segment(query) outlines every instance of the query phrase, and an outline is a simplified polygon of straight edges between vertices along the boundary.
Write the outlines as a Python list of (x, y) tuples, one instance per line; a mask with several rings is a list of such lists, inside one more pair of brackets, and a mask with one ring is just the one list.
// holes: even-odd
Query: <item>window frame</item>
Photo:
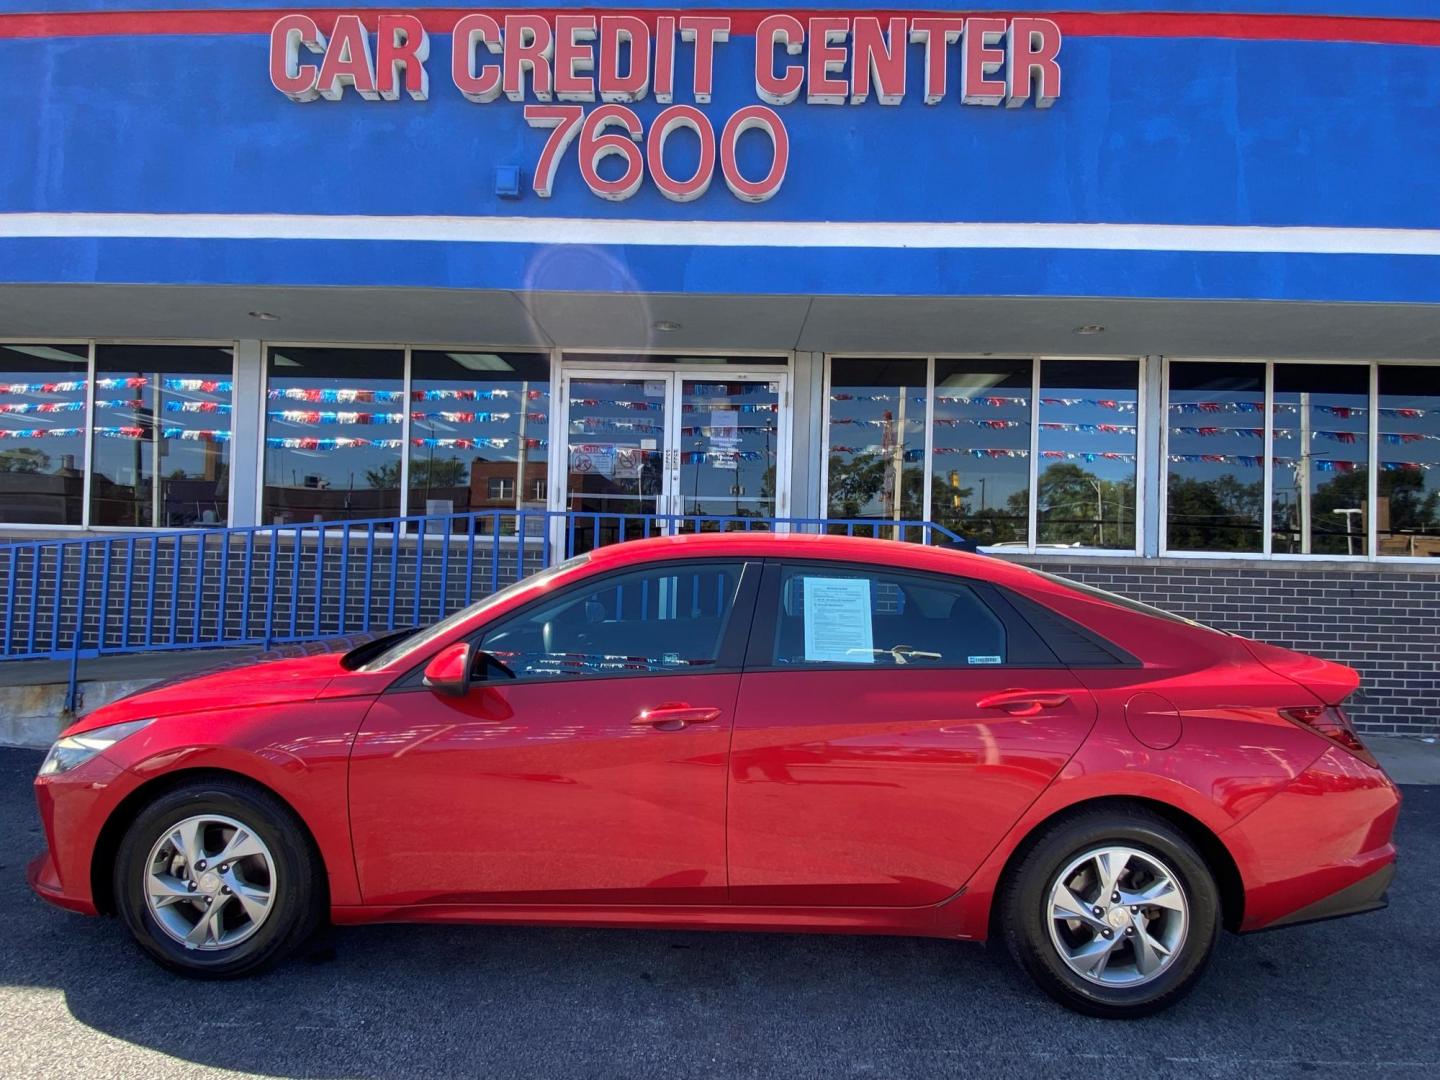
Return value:
[[(1040, 633), (1006, 597), (1006, 590), (982, 578), (906, 568), (881, 567), (849, 561), (780, 556), (767, 558), (753, 614), (744, 667), (744, 673), (800, 673), (862, 671), (894, 676), (902, 672), (964, 672), (1018, 670), (1070, 670), (1071, 666), (1061, 662)], [(966, 587), (1006, 629), (1007, 658), (1000, 665), (975, 665), (945, 662), (909, 665), (822, 661), (787, 664), (774, 664), (776, 628), (781, 601), (783, 573), (788, 570), (812, 570), (822, 573), (846, 572), (863, 575), (884, 575), (911, 579), (930, 587)], [(1017, 662), (1008, 658), (1012, 640), (1030, 638), (1035, 653)]]
[(5, 335), (0, 341), (4, 345), (47, 345), (84, 347), (87, 351), (85, 407), (82, 411), (85, 429), (81, 522), (77, 524), (36, 524), (14, 523), (5, 527), (8, 532), (22, 534), (40, 534), (93, 533), (102, 535), (131, 534), (157, 535), (186, 531), (194, 527), (149, 526), (145, 527), (93, 525), (91, 517), (96, 365), (98, 347), (111, 345), (164, 347), (171, 346), (228, 349), (231, 357), (229, 378), (232, 384), (232, 466), (229, 471), (227, 499), (227, 525), (214, 527), (231, 529), (247, 527), (235, 523), (238, 482), (237, 470), (233, 468), (235, 417), (241, 407), (236, 388), (241, 378), (240, 363), (241, 339), (206, 338), (84, 337), (65, 336)]
[[(1005, 555), (1046, 555), (1064, 557), (1141, 557), (1145, 554), (1147, 513), (1154, 470), (1148, 459), (1144, 434), (1149, 424), (1147, 387), (1157, 372), (1151, 355), (982, 354), (972, 352), (840, 351), (825, 354), (821, 389), (819, 442), (811, 454), (818, 455), (819, 507), (829, 507), (829, 452), (834, 361), (873, 360), (925, 361), (926, 424), (925, 429), (923, 503), (926, 520), (931, 520), (934, 470), (934, 441), (935, 382), (937, 361), (1028, 361), (1031, 365), (1030, 405), (1030, 441), (1028, 451), (1027, 542), (1023, 545), (981, 549)], [(1038, 544), (1038, 502), (1040, 422), (1040, 400), (1043, 383), (1042, 365), (1047, 361), (1099, 363), (1129, 362), (1137, 365), (1135, 420), (1135, 544), (1127, 548), (1059, 547)]]
[[(596, 572), (536, 598), (485, 623), (460, 639), (478, 653), (484, 636), (505, 623), (526, 618), (540, 608), (580, 593), (586, 593), (605, 588), (605, 581), (641, 573), (669, 573), (720, 565), (738, 565), (742, 569), (733, 601), (720, 636), (716, 664), (702, 668), (681, 668), (671, 671), (619, 671), (596, 674), (580, 674), (488, 679), (472, 673), (472, 686), (502, 687), (599, 682), (620, 679), (665, 678), (725, 674), (738, 675), (743, 671), (746, 646), (761, 585), (763, 561), (752, 556), (711, 556), (656, 560), (645, 565), (620, 567)], [(429, 690), (423, 683), (424, 668), (434, 656), (433, 651), (392, 684), (391, 691)]]
[[(1378, 555), (1378, 514), (1367, 514), (1365, 554), (1312, 554), (1273, 551), (1273, 468), (1270, 463), (1274, 456), (1274, 378), (1276, 365), (1339, 366), (1360, 367), (1368, 370), (1366, 461), (1368, 468), (1367, 500), (1370, 507), (1378, 505), (1380, 462), (1379, 372), (1381, 367), (1440, 367), (1436, 361), (1409, 359), (1369, 359), (1281, 357), (1235, 357), (1169, 355), (1163, 356), (1159, 405), (1162, 417), (1158, 475), (1159, 523), (1158, 554), (1161, 558), (1235, 561), (1241, 560), (1311, 564), (1328, 562), (1436, 565), (1433, 556)], [(1259, 552), (1171, 550), (1168, 543), (1168, 520), (1171, 383), (1171, 363), (1264, 364), (1265, 407), (1263, 518), (1263, 549)]]

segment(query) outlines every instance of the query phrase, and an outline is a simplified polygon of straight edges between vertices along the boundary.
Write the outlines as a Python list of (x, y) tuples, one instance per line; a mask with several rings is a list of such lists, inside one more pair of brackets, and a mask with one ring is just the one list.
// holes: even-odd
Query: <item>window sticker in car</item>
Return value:
[(1002, 657), (994, 655), (967, 656), (967, 663), (971, 665), (998, 665), (1003, 663)]
[(803, 612), (805, 661), (812, 662), (875, 663), (871, 611), (870, 581), (865, 578), (829, 578), (803, 577)]

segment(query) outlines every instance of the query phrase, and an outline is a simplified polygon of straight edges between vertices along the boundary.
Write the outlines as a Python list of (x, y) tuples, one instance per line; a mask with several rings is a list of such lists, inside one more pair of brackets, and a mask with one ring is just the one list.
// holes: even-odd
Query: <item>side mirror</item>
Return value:
[(469, 691), (473, 658), (470, 643), (459, 642), (448, 646), (431, 659), (424, 669), (423, 678), (424, 685), (435, 692), (455, 696), (463, 696)]

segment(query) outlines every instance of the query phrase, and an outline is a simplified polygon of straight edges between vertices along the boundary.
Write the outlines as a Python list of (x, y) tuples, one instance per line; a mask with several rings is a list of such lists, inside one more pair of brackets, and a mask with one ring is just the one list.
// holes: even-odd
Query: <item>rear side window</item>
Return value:
[(1121, 595), (1032, 568), (1026, 569), (1044, 579), (1088, 598), (1101, 600), (1136, 613), (1228, 636), (1225, 632), (1187, 618)]
[(870, 665), (888, 667), (987, 667), (1011, 663), (1010, 633), (1005, 623), (966, 582), (927, 575), (896, 574), (837, 566), (807, 565), (781, 567), (771, 663), (775, 666)]

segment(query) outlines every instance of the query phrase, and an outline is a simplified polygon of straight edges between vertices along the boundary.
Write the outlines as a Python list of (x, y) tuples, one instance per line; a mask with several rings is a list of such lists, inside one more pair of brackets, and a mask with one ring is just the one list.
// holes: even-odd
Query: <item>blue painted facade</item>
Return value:
[[(518, 102), (467, 102), (449, 79), (450, 36), (431, 35), (429, 100), (291, 102), (268, 82), (268, 37), (255, 33), (5, 37), (0, 26), (0, 106), (7, 117), (0, 180), (0, 214), (242, 214), (581, 218), (605, 221), (1028, 223), (1414, 230), (1440, 229), (1435, 177), (1440, 174), (1440, 46), (1364, 42), (1068, 35), (1060, 55), (1064, 92), (1050, 109), (961, 106), (954, 60), (948, 100), (922, 104), (923, 49), (910, 45), (907, 95), (902, 105), (778, 106), (791, 140), (790, 169), (778, 196), (758, 206), (737, 200), (718, 181), (694, 203), (670, 203), (648, 181), (624, 203), (601, 200), (585, 189), (572, 148), (560, 166), (552, 199), (539, 199), (528, 185), (547, 133), (527, 126)], [(608, 260), (590, 260), (538, 282), (540, 289), (765, 294), (1003, 295), (1440, 302), (1434, 256), (1376, 252), (1372, 238), (1358, 238), (1354, 251), (1267, 251), (975, 249), (877, 246), (793, 247), (756, 260), (753, 234), (727, 245), (603, 244)], [(488, 289), (532, 289), (539, 244), (394, 240), (186, 239), (17, 236), (0, 223), (0, 281), (9, 282), (431, 286)], [(1281, 36), (1290, 16), (1356, 16), (1346, 38), (1365, 39), (1368, 20), (1433, 17), (1434, 5), (1420, 0), (1231, 2), (1227, 11), (1268, 16)], [(756, 103), (753, 38), (738, 36), (716, 48), (715, 98), (703, 108), (717, 128), (738, 108)], [(2, 11), (137, 12), (163, 5), (111, 0), (89, 3), (12, 3)], [(1008, 3), (1003, 10), (1146, 12), (1152, 5), (1114, 1), (1104, 4)], [(514, 165), (525, 176), (521, 199), (497, 197), (493, 170)], [(741, 165), (751, 176), (765, 171), (769, 147), (753, 135), (742, 144)], [(668, 158), (675, 174), (688, 173), (695, 155), (688, 135), (672, 139)], [(691, 50), (677, 48), (676, 102), (689, 102)], [(1166, 11), (1206, 13), (1211, 4), (1169, 0)], [(661, 107), (648, 97), (634, 108), (647, 125)], [(242, 14), (254, 0), (196, 6)], [(404, 3), (353, 7), (403, 13)], [(806, 10), (849, 9), (831, 1)]]

